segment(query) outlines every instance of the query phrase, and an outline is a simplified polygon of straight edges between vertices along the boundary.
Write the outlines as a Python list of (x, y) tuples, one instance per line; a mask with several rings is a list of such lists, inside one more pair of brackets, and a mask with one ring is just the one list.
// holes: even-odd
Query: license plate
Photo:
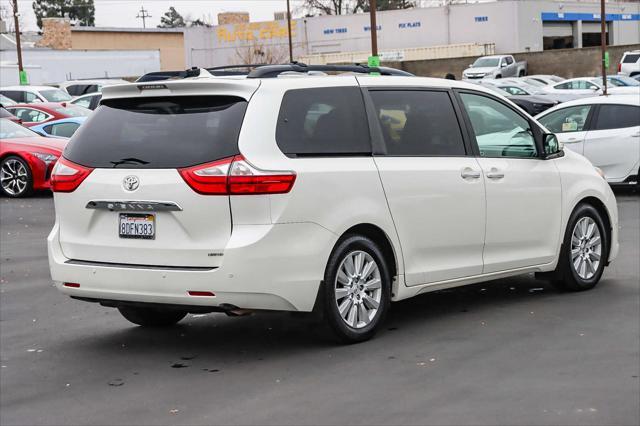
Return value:
[(120, 238), (143, 239), (155, 239), (155, 215), (151, 214), (139, 214), (119, 213), (119, 234)]

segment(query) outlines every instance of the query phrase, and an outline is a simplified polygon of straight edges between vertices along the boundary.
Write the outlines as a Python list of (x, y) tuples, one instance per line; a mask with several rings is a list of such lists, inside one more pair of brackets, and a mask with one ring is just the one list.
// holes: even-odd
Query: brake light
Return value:
[(50, 181), (52, 190), (54, 192), (73, 192), (91, 173), (95, 169), (85, 167), (74, 163), (62, 157), (60, 157), (53, 169)]
[(622, 65), (620, 62), (618, 65), (618, 72), (619, 74), (622, 70)]
[(188, 168), (178, 169), (178, 171), (189, 186), (198, 193), (206, 195), (244, 195), (277, 194), (288, 193), (292, 188), (297, 175), (291, 171), (264, 171), (253, 166), (241, 155), (232, 157), (201, 165)]

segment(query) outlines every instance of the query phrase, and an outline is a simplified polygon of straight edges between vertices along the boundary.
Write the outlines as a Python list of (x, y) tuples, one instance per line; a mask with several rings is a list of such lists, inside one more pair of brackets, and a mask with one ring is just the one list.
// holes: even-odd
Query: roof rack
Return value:
[(258, 67), (249, 72), (246, 78), (273, 78), (285, 72), (293, 72), (306, 73), (310, 71), (349, 72), (366, 74), (375, 73), (387, 76), (413, 76), (413, 74), (398, 69), (383, 67), (370, 67), (363, 64), (341, 65), (307, 65), (303, 63), (295, 63), (280, 65), (267, 65)]

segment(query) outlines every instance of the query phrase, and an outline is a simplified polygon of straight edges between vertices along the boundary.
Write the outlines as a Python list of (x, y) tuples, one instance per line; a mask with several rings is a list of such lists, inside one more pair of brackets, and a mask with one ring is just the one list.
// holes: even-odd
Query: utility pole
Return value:
[(376, 16), (377, 4), (376, 0), (370, 0), (370, 14), (371, 36), (371, 48), (373, 57), (378, 57), (377, 34), (377, 27)]
[(601, 0), (601, 40), (602, 62), (602, 70), (603, 90), (603, 94), (607, 96), (607, 69), (609, 65), (609, 56), (607, 51), (606, 34), (606, 21), (605, 0)]
[(289, 53), (290, 64), (294, 62), (293, 55), (292, 31), (291, 22), (290, 1), (291, 0), (286, 0), (287, 8), (287, 15), (288, 31)]
[(13, 0), (13, 8), (14, 22), (16, 37), (16, 44), (18, 64), (19, 76), (19, 80), (21, 85), (28, 85), (28, 79), (23, 67), (23, 63), (22, 54), (20, 33), (19, 22), (18, 0)]
[(148, 10), (146, 10), (145, 11), (144, 6), (142, 6), (137, 16), (135, 17), (138, 19), (142, 19), (143, 23), (143, 28), (147, 29), (146, 28), (146, 18), (148, 18), (152, 17), (148, 12)]

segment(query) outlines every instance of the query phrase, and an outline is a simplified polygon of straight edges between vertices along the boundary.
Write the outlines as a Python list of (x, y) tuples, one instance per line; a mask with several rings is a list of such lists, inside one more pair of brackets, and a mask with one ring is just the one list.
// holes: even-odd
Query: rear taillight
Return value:
[(618, 65), (618, 72), (619, 74), (622, 70), (622, 65), (620, 62)]
[(50, 182), (51, 182), (51, 187), (53, 192), (73, 192), (89, 175), (93, 170), (92, 168), (88, 168), (74, 163), (62, 157), (60, 157), (53, 169)]
[(232, 157), (201, 165), (188, 168), (178, 169), (180, 174), (188, 185), (198, 193), (206, 195), (244, 195), (277, 194), (288, 193), (292, 188), (297, 175), (291, 171), (264, 171), (253, 166), (241, 155)]

